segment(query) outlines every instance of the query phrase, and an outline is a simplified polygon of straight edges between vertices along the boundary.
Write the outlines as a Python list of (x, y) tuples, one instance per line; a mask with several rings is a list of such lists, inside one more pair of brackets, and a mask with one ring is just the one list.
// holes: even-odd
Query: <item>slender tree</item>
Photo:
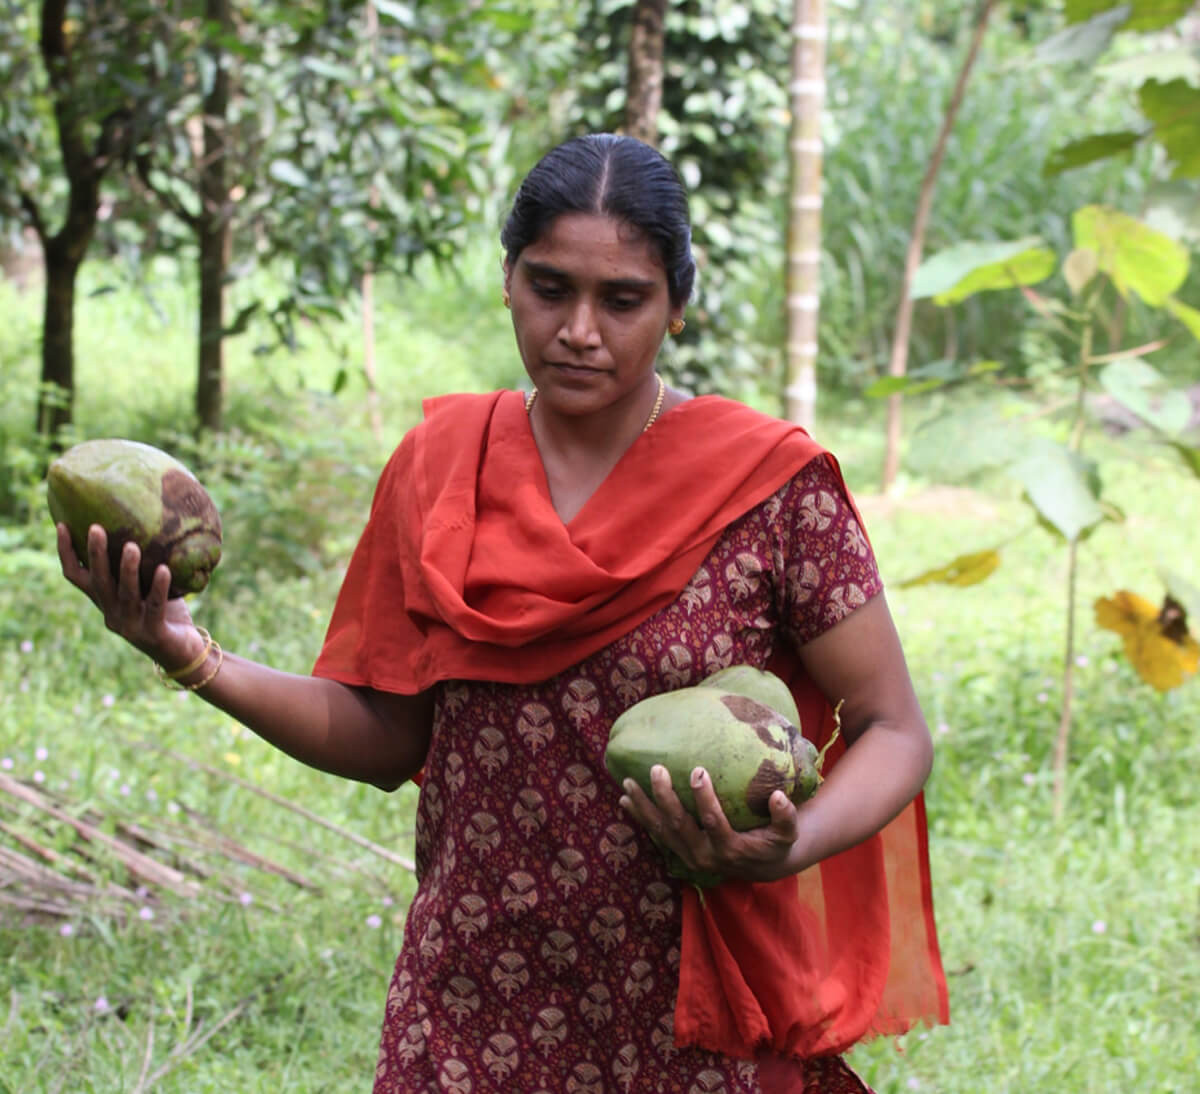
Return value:
[[(888, 374), (899, 379), (906, 375), (913, 306), (911, 291), (913, 279), (920, 263), (936, 184), (950, 135), (965, 95), (967, 84), (979, 51), (990, 16), (995, 7), (995, 0), (982, 0), (978, 8), (971, 41), (950, 97), (921, 185), (903, 271), (899, 302), (893, 332)], [(902, 421), (902, 395), (897, 392), (888, 397), (885, 453), (880, 492), (889, 493), (893, 489), (898, 471)]]
[(658, 114), (662, 103), (665, 27), (665, 18), (668, 0), (637, 0), (633, 16), (629, 51), (625, 119), (624, 126), (626, 133), (654, 146), (658, 145)]
[(211, 85), (203, 98), (203, 153), (199, 177), (199, 209), (195, 225), (199, 244), (198, 362), (195, 410), (200, 428), (217, 431), (222, 425), (224, 362), (223, 356), (226, 273), (231, 252), (231, 231), (229, 201), (227, 124), (230, 95), (230, 68), (223, 40), (234, 35), (231, 0), (205, 0), (206, 40), (203, 48), (212, 72)]
[(825, 95), (825, 53), (826, 21), (824, 0), (793, 0), (791, 32), (789, 165), (790, 173), (786, 271), (787, 367), (786, 412), (789, 420), (811, 431), (815, 423), (822, 193), (822, 159), (821, 116)]

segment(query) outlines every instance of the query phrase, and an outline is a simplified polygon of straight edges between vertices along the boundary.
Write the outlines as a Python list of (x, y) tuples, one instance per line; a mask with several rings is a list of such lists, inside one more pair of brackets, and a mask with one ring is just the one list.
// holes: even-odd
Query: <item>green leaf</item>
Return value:
[(1150, 425), (1168, 435), (1178, 434), (1187, 426), (1192, 410), (1190, 399), (1186, 392), (1168, 388), (1164, 377), (1148, 362), (1134, 357), (1111, 362), (1098, 374), (1101, 385), (1112, 397)]
[(357, 73), (348, 66), (331, 62), (318, 57), (310, 56), (303, 59), (303, 67), (315, 74), (337, 82), (349, 85), (357, 83), (359, 78)]
[(1070, 543), (1105, 519), (1105, 513), (1099, 504), (1092, 480), (1094, 471), (1087, 461), (1061, 444), (1041, 438), (1034, 443), (1032, 451), (1013, 466), (1012, 472), (1025, 489), (1027, 499), (1043, 519)]
[(1200, 310), (1193, 308), (1174, 298), (1170, 298), (1166, 303), (1166, 309), (1186, 326), (1196, 339), (1200, 340)]
[(1193, 248), (1200, 248), (1200, 180), (1166, 180), (1150, 184), (1144, 196), (1145, 212), (1143, 216), (1144, 222), (1174, 239), (1191, 244)]
[(997, 290), (1038, 283), (1051, 275), (1056, 267), (1056, 256), (1052, 250), (1042, 245), (1041, 237), (1027, 237), (1009, 242), (963, 242), (941, 251), (922, 262), (914, 277), (911, 292), (912, 299), (932, 297), (939, 306), (955, 303), (981, 291)]
[(1200, 479), (1200, 448), (1177, 440), (1172, 440), (1167, 442), (1179, 454), (1185, 465), (1197, 479)]
[(1107, 11), (1103, 9), (1083, 22), (1072, 22), (1062, 30), (1043, 41), (1034, 51), (1035, 59), (1049, 64), (1079, 62), (1090, 64), (1106, 50), (1118, 28), (1125, 23), (1131, 13), (1131, 5), (1125, 4)]
[(1139, 103), (1143, 113), (1155, 124), (1155, 135), (1175, 164), (1174, 177), (1200, 177), (1200, 88), (1193, 87), (1183, 79), (1175, 79), (1168, 82), (1152, 80), (1143, 85), (1139, 92)]
[(1140, 86), (1150, 79), (1165, 81), (1181, 78), (1193, 84), (1200, 83), (1200, 57), (1186, 48), (1155, 49), (1103, 65), (1097, 72), (1102, 78), (1134, 87)]
[(380, 15), (393, 20), (404, 26), (412, 26), (415, 21), (412, 6), (407, 3), (402, 3), (395, 0), (374, 0), (375, 9)]
[[(1191, 7), (1193, 0), (1131, 0), (1125, 6), (1131, 11), (1124, 30), (1148, 30), (1161, 29), (1171, 25), (1183, 17)], [(1065, 0), (1064, 11), (1068, 22), (1075, 23), (1090, 19), (1115, 7), (1111, 0)]]
[(1053, 150), (1047, 158), (1043, 166), (1043, 177), (1052, 177), (1074, 168), (1125, 153), (1131, 150), (1142, 137), (1139, 133), (1128, 130), (1093, 135), (1070, 142)]
[(905, 463), (915, 474), (927, 476), (941, 482), (962, 482), (982, 472), (1001, 467), (1019, 457), (1026, 447), (1026, 439), (1022, 430), (1008, 421), (1027, 409), (1026, 405), (1015, 400), (1007, 404), (992, 403), (955, 410), (929, 420), (921, 425), (909, 440)]
[(908, 375), (900, 377), (891, 376), (883, 377), (875, 381), (865, 389), (864, 394), (871, 398), (880, 398), (898, 394), (913, 395), (941, 387), (945, 381), (938, 379), (921, 379), (915, 376)]
[(309, 185), (309, 178), (298, 166), (289, 160), (283, 159), (275, 159), (270, 165), (268, 171), (271, 177), (286, 185), (298, 188), (303, 188)]
[(1186, 248), (1171, 238), (1128, 215), (1104, 206), (1090, 205), (1077, 210), (1072, 220), (1076, 248), (1095, 250), (1100, 271), (1109, 276), (1123, 296), (1132, 290), (1151, 306), (1162, 307), (1187, 277), (1189, 258)]

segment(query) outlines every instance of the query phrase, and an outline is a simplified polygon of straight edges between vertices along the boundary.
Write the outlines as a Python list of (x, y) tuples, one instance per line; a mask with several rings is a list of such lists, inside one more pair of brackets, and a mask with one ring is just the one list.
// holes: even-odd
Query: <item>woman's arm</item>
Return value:
[(780, 790), (770, 800), (771, 824), (749, 832), (735, 832), (727, 823), (706, 772), (699, 768), (689, 774), (702, 821), (696, 824), (671, 789), (669, 773), (659, 766), (652, 773), (653, 803), (629, 780), (622, 805), (661, 842), (681, 857), (693, 870), (748, 880), (772, 880), (794, 874), (875, 834), (921, 790), (932, 766), (932, 744), (884, 596), (880, 594), (797, 651), (806, 671), (831, 704), (843, 703), (840, 712), (848, 748), (815, 796), (796, 808)]
[[(407, 696), (353, 687), (327, 679), (284, 672), (226, 653), (218, 667), (216, 650), (178, 681), (185, 686), (205, 682), (195, 692), (292, 757), (317, 769), (394, 790), (423, 767), (432, 727), (433, 692)], [(159, 566), (147, 596), (142, 599), (138, 576), (140, 552), (134, 543), (124, 545), (117, 582), (109, 571), (105, 530), (95, 525), (88, 532), (88, 568), (75, 556), (66, 527), (58, 525), (58, 547), (64, 576), (93, 600), (104, 614), (106, 625), (171, 672), (188, 667), (204, 654), (206, 643), (193, 624), (183, 598), (167, 600), (170, 578), (167, 566)]]

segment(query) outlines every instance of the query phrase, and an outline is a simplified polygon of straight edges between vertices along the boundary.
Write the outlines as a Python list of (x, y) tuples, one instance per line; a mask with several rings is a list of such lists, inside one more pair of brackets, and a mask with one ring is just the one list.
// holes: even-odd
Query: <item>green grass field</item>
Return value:
[[(1146, 442), (1103, 443), (1093, 450), (1127, 521), (1100, 529), (1082, 548), (1075, 707), (1067, 807), (1061, 823), (1052, 819), (1051, 756), (1061, 703), (1066, 551), (1038, 528), (1005, 480), (956, 488), (910, 474), (896, 499), (874, 498), (883, 435), (880, 406), (850, 403), (828, 408), (816, 433), (837, 453), (862, 504), (938, 753), (927, 791), (936, 910), (951, 993), (952, 1025), (860, 1046), (852, 1060), (879, 1092), (1181, 1092), (1195, 1089), (1200, 1062), (1200, 803), (1200, 683), (1159, 696), (1135, 677), (1115, 636), (1092, 625), (1091, 602), (1122, 587), (1159, 599), (1161, 566), (1197, 582), (1194, 536), (1200, 525), (1200, 484)], [(82, 860), (73, 831), (40, 808), (0, 792), (0, 850), (39, 860), (27, 842), (72, 859), (80, 885), (118, 884), (126, 895), (88, 900), (62, 893), (61, 914), (0, 904), (0, 1090), (10, 1092), (338, 1092), (369, 1089), (386, 985), (415, 881), (408, 869), (355, 839), (411, 856), (414, 790), (389, 795), (311, 772), (275, 753), (200, 701), (163, 690), (145, 660), (110, 635), (83, 599), (60, 578), (23, 434), (32, 416), (39, 300), (0, 288), (0, 421), (10, 496), (29, 499), (30, 518), (0, 524), (0, 772), (106, 836), (168, 842), (196, 896), (131, 877), (120, 860), (98, 849)], [(521, 377), (489, 256), (458, 282), (394, 289), (380, 304), (380, 373), (387, 436), (377, 443), (369, 434), (353, 324), (326, 337), (311, 331), (297, 356), (255, 357), (250, 340), (230, 345), (230, 436), (198, 450), (226, 519), (227, 558), (193, 612), (228, 648), (298, 672), (310, 668), (381, 461), (432, 393), (515, 385)], [(125, 435), (180, 445), (193, 372), (190, 317), (182, 297), (162, 287), (155, 310), (129, 291), (86, 296), (105, 282), (86, 268), (78, 327), (80, 436)], [(974, 588), (896, 588), (902, 580), (960, 553), (1004, 544), (1002, 568)], [(268, 790), (329, 823), (322, 826), (233, 780)], [(352, 378), (337, 397), (329, 395), (340, 367)]]

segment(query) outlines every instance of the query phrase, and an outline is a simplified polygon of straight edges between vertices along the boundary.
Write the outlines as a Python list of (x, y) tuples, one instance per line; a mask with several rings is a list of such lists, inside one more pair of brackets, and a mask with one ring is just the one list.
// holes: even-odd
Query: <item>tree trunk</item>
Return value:
[(824, 0), (793, 0), (790, 96), (791, 119), (789, 141), (790, 193), (788, 220), (786, 288), (787, 358), (786, 413), (788, 420), (810, 431), (814, 429), (817, 388), (818, 320), (822, 190), (821, 114), (825, 95), (825, 53), (826, 21)]
[(41, 381), (37, 411), (37, 433), (52, 438), (72, 422), (74, 386), (73, 319), (76, 279), (80, 262), (72, 256), (71, 250), (52, 239), (44, 247), (45, 283)]
[(658, 143), (657, 117), (661, 105), (663, 84), (664, 26), (667, 0), (638, 0), (634, 12), (629, 54), (626, 106), (624, 127), (627, 134), (654, 146)]
[[(951, 95), (921, 186), (906, 258), (889, 362), (889, 375), (898, 379), (906, 375), (912, 312), (911, 285), (920, 261), (937, 178), (951, 131), (964, 97), (968, 80), (980, 48), (985, 30), (996, 0), (981, 0), (971, 42)], [(881, 479), (881, 492), (887, 494), (893, 490), (899, 467), (899, 457), (902, 428), (902, 394), (896, 393), (888, 397), (884, 462)]]
[[(377, 378), (375, 326), (374, 321), (374, 265), (368, 261), (361, 280), (363, 351), (363, 368), (367, 389), (368, 412), (373, 436), (377, 442), (382, 443), (384, 437)], [(365, 29), (370, 43), (373, 66), (378, 63), (378, 14), (373, 0), (368, 0), (365, 10)], [(373, 209), (380, 202), (377, 188), (373, 184), (369, 194), (369, 203)], [(373, 232), (376, 223), (372, 221), (370, 227)]]
[[(221, 427), (223, 406), (223, 351), (225, 278), (230, 252), (231, 236), (228, 206), (226, 126), (229, 95), (229, 77), (226, 54), (219, 44), (210, 41), (205, 47), (215, 65), (213, 85), (203, 102), (203, 153), (199, 184), (200, 208), (198, 224), (200, 299), (198, 329), (198, 365), (196, 395), (196, 411), (200, 430), (218, 431)], [(206, 0), (206, 18), (210, 25), (220, 26), (224, 33), (232, 33), (231, 0)]]
[(84, 139), (81, 117), (71, 76), (65, 0), (44, 0), (41, 10), (39, 47), (52, 98), (59, 148), (68, 185), (66, 218), (58, 232), (51, 235), (32, 196), (22, 195), (22, 206), (41, 243), (46, 267), (41, 383), (38, 397), (36, 428), (41, 435), (52, 437), (73, 420), (74, 381), (73, 312), (76, 276), (91, 241), (98, 215), (100, 178), (107, 163), (111, 132), (105, 123), (95, 156)]

